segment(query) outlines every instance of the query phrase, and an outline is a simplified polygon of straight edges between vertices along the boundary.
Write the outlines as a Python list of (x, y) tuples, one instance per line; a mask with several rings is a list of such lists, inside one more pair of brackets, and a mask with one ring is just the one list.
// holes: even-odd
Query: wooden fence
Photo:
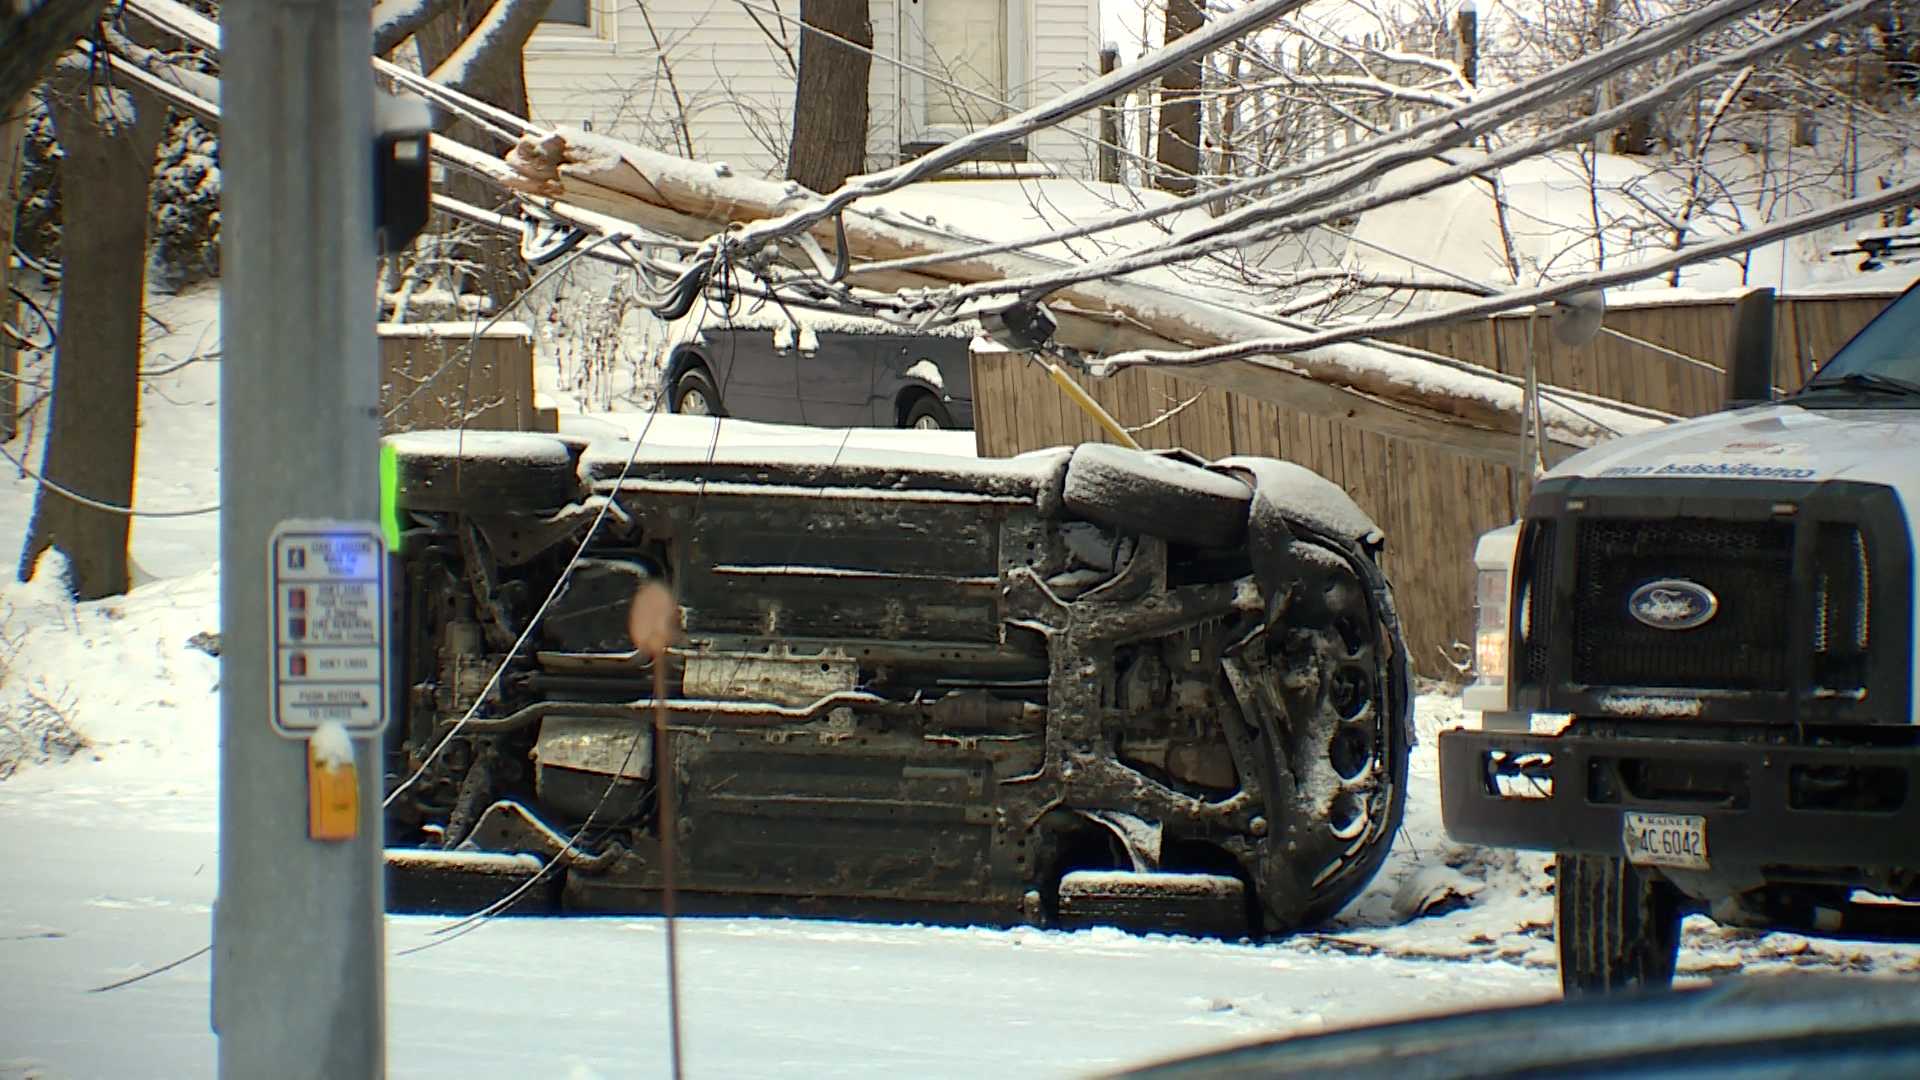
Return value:
[[(1517, 516), (1514, 472), (1503, 466), (1371, 433), (1254, 398), (1196, 385), (1154, 370), (1134, 368), (1107, 379), (1078, 378), (1100, 403), (1148, 447), (1182, 446), (1212, 459), (1242, 453), (1296, 461), (1341, 485), (1387, 534), (1387, 559), (1417, 671), (1432, 678), (1458, 678), (1447, 659), (1471, 634), (1471, 555), (1476, 536)], [(1605, 319), (1606, 332), (1579, 350), (1554, 343), (1545, 321), (1517, 314), (1408, 335), (1403, 343), (1513, 373), (1524, 373), (1531, 355), (1542, 383), (1591, 392), (1687, 416), (1720, 408), (1724, 392), (1723, 360), (1732, 336), (1732, 299), (1618, 301)], [(981, 355), (973, 363), (977, 445), (982, 456), (1003, 456), (1051, 446), (1104, 440), (1098, 428), (1050, 383), (1043, 369), (1013, 355)], [(1892, 298), (1893, 292), (1782, 297), (1776, 304), (1776, 385), (1792, 390)]]
[[(551, 409), (540, 409), (535, 402), (532, 330), (524, 324), (503, 322), (486, 329), (483, 324), (459, 323), (381, 324), (378, 328), (382, 368), (380, 408), (383, 434), (410, 430), (463, 427), (476, 430), (557, 431), (557, 417)], [(471, 348), (471, 362), (462, 354)]]

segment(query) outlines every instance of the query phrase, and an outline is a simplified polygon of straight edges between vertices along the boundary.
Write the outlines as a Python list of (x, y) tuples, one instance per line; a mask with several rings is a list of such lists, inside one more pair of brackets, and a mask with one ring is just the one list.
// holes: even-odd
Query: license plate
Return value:
[(1624, 816), (1623, 840), (1626, 857), (1632, 864), (1705, 870), (1709, 867), (1705, 820), (1704, 816), (1626, 812)]

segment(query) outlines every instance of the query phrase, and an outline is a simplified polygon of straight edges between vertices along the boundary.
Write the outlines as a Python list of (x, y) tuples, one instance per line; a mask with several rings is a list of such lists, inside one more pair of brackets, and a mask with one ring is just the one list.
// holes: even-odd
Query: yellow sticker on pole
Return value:
[(354, 840), (357, 835), (359, 819), (359, 790), (351, 740), (343, 726), (337, 723), (322, 724), (308, 740), (309, 835), (312, 840), (335, 842)]

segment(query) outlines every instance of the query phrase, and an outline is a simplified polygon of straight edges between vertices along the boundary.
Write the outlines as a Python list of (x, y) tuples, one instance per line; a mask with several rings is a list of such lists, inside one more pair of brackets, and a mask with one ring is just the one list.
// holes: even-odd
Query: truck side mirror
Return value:
[(1568, 294), (1550, 305), (1550, 329), (1555, 340), (1564, 347), (1581, 349), (1591, 342), (1600, 331), (1606, 311), (1605, 291), (1599, 289), (1589, 289)]
[(375, 138), (374, 216), (377, 248), (383, 256), (405, 249), (422, 231), (428, 219), (430, 204), (430, 179), (428, 138), (432, 121), (431, 113), (422, 98), (376, 93), (374, 116)]

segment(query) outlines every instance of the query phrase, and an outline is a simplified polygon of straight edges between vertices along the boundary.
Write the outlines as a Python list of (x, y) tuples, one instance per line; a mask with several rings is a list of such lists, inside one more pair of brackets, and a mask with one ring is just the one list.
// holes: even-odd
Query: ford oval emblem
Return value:
[(1718, 612), (1719, 602), (1715, 594), (1704, 586), (1684, 579), (1660, 579), (1643, 584), (1632, 593), (1628, 602), (1629, 613), (1640, 622), (1655, 629), (1678, 631), (1696, 628), (1712, 620)]

